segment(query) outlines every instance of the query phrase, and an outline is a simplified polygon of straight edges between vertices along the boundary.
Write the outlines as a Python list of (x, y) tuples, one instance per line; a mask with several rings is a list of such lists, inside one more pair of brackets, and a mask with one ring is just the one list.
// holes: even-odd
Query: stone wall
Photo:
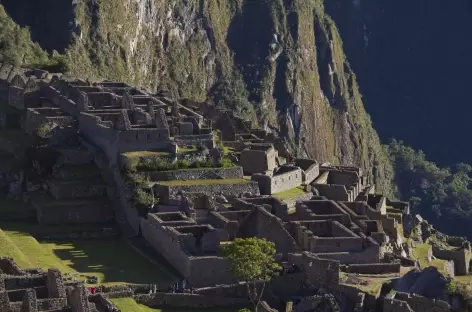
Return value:
[(450, 260), (454, 261), (455, 273), (457, 275), (467, 275), (469, 272), (469, 268), (471, 257), (471, 253), (467, 249), (463, 248), (456, 250), (446, 250), (434, 247), (433, 248), (433, 254), (438, 258), (446, 260)]
[(62, 275), (60, 271), (56, 269), (49, 269), (47, 273), (47, 278), (46, 285), (48, 289), (48, 292), (49, 298), (65, 298), (66, 296), (63, 279)]
[(383, 274), (396, 273), (400, 273), (401, 265), (399, 261), (398, 263), (381, 263), (359, 264), (352, 264), (348, 266), (346, 271), (350, 273), (365, 274)]
[(152, 220), (141, 219), (141, 227), (142, 235), (151, 246), (171, 264), (184, 276), (190, 276), (190, 255), (184, 250), (180, 242), (170, 236), (168, 230), (157, 223), (152, 222)]
[(317, 161), (309, 159), (296, 159), (294, 164), (302, 169), (302, 176), (303, 176), (302, 180), (304, 184), (308, 185), (312, 182), (318, 177), (320, 172), (319, 168), (319, 164)]
[(30, 108), (26, 109), (25, 130), (28, 134), (32, 135), (42, 124), (53, 123), (58, 126), (63, 127), (68, 127), (74, 125), (74, 119), (70, 116), (61, 116), (61, 111), (57, 108), (37, 108), (35, 109)]
[(212, 195), (215, 194), (221, 194), (225, 196), (241, 196), (242, 194), (249, 193), (257, 195), (259, 194), (259, 189), (257, 183), (253, 182), (247, 181), (248, 182), (231, 184), (227, 183), (217, 184), (189, 185), (173, 185), (169, 186), (165, 185), (157, 184), (154, 187), (154, 192), (163, 198), (165, 202), (170, 198), (175, 197), (179, 192), (194, 193), (200, 193)]
[(451, 311), (451, 306), (447, 302), (439, 300), (431, 299), (416, 294), (412, 294), (397, 292), (394, 299), (400, 300), (406, 302), (410, 306), (413, 311), (420, 311), (443, 312), (447, 312)]
[(26, 274), (25, 271), (20, 268), (15, 262), (12, 258), (2, 257), (0, 257), (0, 269), (4, 274), (13, 275), (22, 275)]
[(293, 238), (285, 228), (281, 220), (265, 210), (261, 207), (255, 206), (250, 214), (247, 218), (240, 226), (240, 235), (243, 237), (257, 237), (264, 238), (274, 243), (278, 253), (286, 254), (295, 252), (301, 250)]
[(47, 206), (37, 205), (33, 204), (36, 207), (38, 223), (48, 225), (72, 224), (95, 223), (101, 223), (113, 220), (114, 215), (111, 207), (92, 205), (89, 203), (85, 203), (81, 205), (67, 205), (69, 204)]
[(276, 197), (272, 196), (258, 196), (260, 197), (246, 198), (238, 198), (233, 201), (233, 210), (252, 210), (252, 205), (256, 205), (260, 206), (265, 205), (271, 206), (270, 212), (277, 217), (283, 220), (287, 218), (288, 212), (288, 205), (283, 201), (282, 201)]
[(231, 284), (235, 282), (235, 280), (231, 272), (230, 264), (228, 259), (226, 258), (215, 256), (207, 256), (205, 257), (190, 257), (190, 267), (189, 274), (187, 278), (189, 283), (194, 287), (201, 287), (222, 284)]
[(345, 186), (344, 185), (322, 184), (314, 184), (315, 189), (317, 189), (320, 195), (332, 200), (341, 201), (350, 201), (350, 199), (347, 191)]
[(232, 168), (213, 168), (191, 169), (187, 169), (168, 171), (157, 171), (145, 172), (146, 177), (147, 177), (152, 181), (161, 181), (184, 180), (191, 180), (208, 179), (209, 176), (213, 179), (217, 178), (222, 179), (239, 179), (243, 178), (243, 174), (242, 167), (236, 166)]
[(89, 305), (87, 296), (87, 292), (84, 285), (83, 284), (79, 284), (79, 285), (75, 287), (69, 295), (67, 300), (72, 308), (72, 311), (77, 312), (91, 312), (90, 306)]
[(347, 252), (325, 253), (317, 253), (316, 255), (321, 258), (326, 259), (330, 259), (338, 261), (342, 264), (366, 264), (379, 263), (381, 254), (381, 247), (377, 244), (366, 247), (360, 252)]
[(395, 299), (384, 299), (383, 304), (383, 312), (416, 312), (411, 309), (407, 302)]
[(202, 134), (200, 135), (182, 135), (174, 136), (174, 140), (177, 145), (182, 146), (204, 146), (210, 149), (215, 147), (215, 144), (213, 134)]
[(277, 166), (276, 160), (277, 154), (276, 150), (271, 146), (267, 148), (265, 144), (263, 149), (251, 149), (249, 148), (242, 151), (240, 159), (240, 164), (243, 168), (245, 173), (250, 174), (259, 173), (263, 173), (267, 171), (272, 172)]
[(275, 175), (271, 177), (267, 175), (263, 174), (253, 174), (250, 180), (258, 182), (261, 194), (269, 195), (285, 191), (296, 187), (301, 185), (303, 178), (301, 169), (297, 167), (293, 167), (290, 171)]
[(299, 267), (305, 275), (305, 284), (312, 289), (317, 289), (321, 288), (328, 289), (334, 289), (338, 287), (339, 283), (339, 262), (331, 260), (319, 258), (312, 254), (305, 252), (301, 254), (289, 254), (288, 263), (292, 263)]

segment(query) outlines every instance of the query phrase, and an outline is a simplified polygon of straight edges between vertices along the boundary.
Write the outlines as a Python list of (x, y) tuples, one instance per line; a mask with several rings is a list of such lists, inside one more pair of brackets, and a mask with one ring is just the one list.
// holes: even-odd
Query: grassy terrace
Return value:
[(145, 312), (157, 312), (162, 311), (159, 309), (153, 309), (141, 304), (138, 304), (134, 299), (130, 298), (111, 298), (113, 299), (109, 299), (122, 311)]
[[(168, 309), (154, 309), (138, 303), (133, 299), (131, 298), (113, 298), (109, 300), (111, 300), (121, 311), (126, 312), (169, 312), (207, 312), (211, 309), (199, 308), (190, 308), (174, 309), (176, 308)], [(229, 307), (227, 308), (212, 308), (211, 311), (214, 312), (236, 312), (241, 309), (236, 307), (233, 308)]]
[[(126, 241), (118, 239), (99, 239), (87, 240), (83, 239), (63, 240), (37, 240), (30, 233), (39, 230), (40, 226), (26, 223), (10, 223), (0, 223), (0, 256), (12, 257), (20, 267), (25, 268), (39, 267), (43, 269), (58, 268), (63, 274), (69, 273), (80, 280), (92, 275), (98, 278), (99, 283), (110, 284), (133, 283), (172, 283), (174, 277), (162, 266), (154, 264), (134, 250)], [(44, 227), (47, 233), (49, 227)]]
[(296, 197), (296, 196), (304, 194), (305, 192), (301, 186), (299, 186), (285, 191), (273, 194), (273, 195), (281, 200), (290, 199)]
[(437, 268), (440, 272), (444, 274), (444, 264), (445, 260), (438, 259), (434, 259), (430, 262), (429, 263), (427, 257), (429, 248), (431, 248), (429, 244), (425, 243), (421, 244), (417, 244), (414, 248), (413, 253), (414, 258), (418, 260), (422, 269), (429, 266), (433, 266)]
[(231, 184), (241, 184), (250, 183), (250, 181), (243, 179), (210, 179), (206, 180), (183, 180), (163, 181), (158, 183), (162, 185), (173, 186), (185, 186), (206, 185), (210, 185)]

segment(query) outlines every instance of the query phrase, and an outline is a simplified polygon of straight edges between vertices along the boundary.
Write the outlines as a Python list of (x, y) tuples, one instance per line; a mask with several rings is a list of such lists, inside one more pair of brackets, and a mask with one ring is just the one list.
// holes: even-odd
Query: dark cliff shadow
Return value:
[(266, 1), (262, 1), (244, 0), (241, 11), (237, 12), (228, 29), (227, 38), (228, 47), (234, 52), (234, 66), (241, 70), (245, 82), (249, 92), (249, 101), (254, 102), (259, 102), (261, 98), (259, 92), (262, 86), (262, 81), (269, 65), (269, 50), (272, 39), (275, 32), (274, 27), (274, 23), (270, 14), (271, 10), (270, 4)]
[(42, 48), (50, 52), (54, 50), (62, 52), (68, 47), (71, 42), (75, 24), (74, 20), (75, 16), (73, 5), (74, 1), (54, 0), (43, 0), (39, 1), (31, 0), (2, 0), (0, 2), (4, 7), (9, 16), (18, 24), (23, 27), (29, 27), (33, 42), (38, 42)]

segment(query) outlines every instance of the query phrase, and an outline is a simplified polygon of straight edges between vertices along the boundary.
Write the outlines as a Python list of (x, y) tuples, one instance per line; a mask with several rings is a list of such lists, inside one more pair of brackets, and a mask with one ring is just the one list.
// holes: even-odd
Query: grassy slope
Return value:
[(21, 267), (26, 268), (39, 267), (45, 269), (54, 267), (65, 273), (70, 273), (81, 279), (88, 275), (93, 275), (98, 277), (100, 283), (171, 283), (174, 277), (162, 267), (156, 266), (140, 255), (130, 246), (125, 241), (112, 239), (74, 240), (63, 241), (59, 240), (45, 241), (38, 241), (27, 232), (14, 229), (8, 229), (8, 225), (2, 225), (3, 230), (0, 230), (0, 256), (6, 256), (14, 258)]
[(302, 187), (299, 186), (285, 191), (273, 194), (273, 196), (274, 196), (282, 200), (287, 199), (289, 199), (305, 193)]
[(120, 310), (124, 312), (128, 311), (137, 312), (157, 312), (162, 311), (159, 309), (153, 309), (148, 307), (144, 305), (138, 304), (134, 299), (130, 298), (112, 298), (111, 300)]

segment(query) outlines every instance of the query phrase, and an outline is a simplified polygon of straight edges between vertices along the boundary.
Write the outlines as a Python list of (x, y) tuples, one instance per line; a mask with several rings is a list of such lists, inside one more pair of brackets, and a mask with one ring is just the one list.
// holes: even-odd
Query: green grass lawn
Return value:
[(413, 250), (413, 255), (415, 259), (419, 260), (419, 261), (421, 268), (423, 268), (431, 266), (438, 268), (438, 271), (444, 274), (444, 264), (445, 260), (438, 259), (434, 259), (430, 262), (429, 263), (427, 258), (428, 252), (429, 247), (430, 249), (430, 245), (426, 243), (421, 243), (423, 244), (417, 244)]
[(193, 186), (197, 185), (224, 184), (245, 184), (251, 182), (244, 179), (209, 179), (205, 180), (183, 180), (163, 181), (158, 183), (160, 184), (170, 186)]
[(177, 152), (181, 154), (183, 154), (192, 153), (197, 151), (197, 148), (195, 147), (178, 147)]
[(223, 148), (223, 154), (226, 155), (230, 153), (236, 152), (236, 150), (234, 148), (225, 146)]
[(142, 158), (152, 158), (167, 157), (171, 155), (171, 153), (163, 151), (134, 151), (136, 152), (131, 152), (121, 153), (122, 157), (126, 158), (128, 163), (129, 168), (134, 169), (138, 164)]
[(162, 310), (157, 309), (153, 309), (148, 307), (144, 305), (138, 304), (134, 299), (130, 298), (113, 298), (109, 300), (111, 300), (113, 304), (114, 304), (123, 312), (128, 312), (126, 311), (135, 312), (158, 312)]
[(70, 273), (78, 279), (83, 279), (87, 276), (92, 275), (97, 277), (100, 283), (110, 284), (131, 283), (157, 283), (172, 283), (175, 279), (163, 266), (154, 264), (134, 250), (126, 241), (118, 239), (68, 240), (53, 240), (49, 241), (37, 240), (27, 232), (0, 225), (4, 227), (0, 232), (0, 256), (13, 257), (20, 267), (27, 268), (39, 267), (44, 269), (57, 268), (63, 273)]
[(305, 192), (301, 186), (299, 186), (285, 191), (273, 194), (273, 195), (281, 200), (288, 199), (304, 194)]
[[(175, 308), (167, 309), (169, 308), (157, 309), (151, 308), (141, 304), (138, 304), (134, 299), (130, 298), (112, 298), (111, 301), (123, 312), (183, 312), (207, 312), (211, 309), (199, 308), (181, 308), (179, 309)], [(234, 307), (229, 307), (227, 308), (212, 308), (211, 311), (214, 312), (237, 312), (242, 308)]]

